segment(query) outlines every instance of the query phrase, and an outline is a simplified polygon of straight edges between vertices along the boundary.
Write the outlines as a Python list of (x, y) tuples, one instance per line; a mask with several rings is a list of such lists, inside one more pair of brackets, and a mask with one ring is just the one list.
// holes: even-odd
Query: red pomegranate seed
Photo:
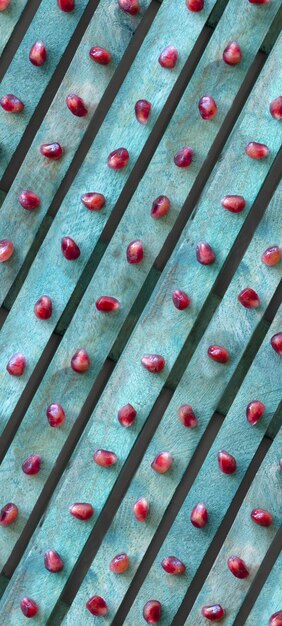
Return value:
[(30, 190), (24, 190), (19, 194), (18, 199), (22, 207), (27, 210), (31, 210), (36, 209), (40, 206), (41, 202), (39, 196), (32, 191)]
[(61, 239), (61, 249), (64, 256), (67, 260), (71, 260), (72, 261), (77, 259), (80, 255), (80, 249), (79, 247), (74, 240), (70, 237), (67, 236)]
[(94, 513), (94, 509), (92, 505), (89, 503), (74, 503), (74, 504), (70, 506), (69, 511), (72, 516), (81, 521), (86, 521), (92, 517)]
[(186, 309), (190, 304), (190, 300), (188, 296), (185, 291), (179, 290), (175, 290), (172, 295), (173, 304), (177, 309), (182, 310)]
[(0, 100), (0, 104), (3, 109), (8, 112), (13, 113), (19, 113), (23, 111), (24, 107), (24, 103), (14, 95), (12, 94), (5, 94)]
[(282, 332), (280, 332), (276, 334), (271, 338), (271, 344), (274, 350), (281, 356), (282, 356)]
[(260, 304), (260, 300), (258, 294), (251, 288), (245, 288), (240, 292), (238, 296), (238, 300), (244, 307), (248, 309), (257, 308)]
[(227, 452), (221, 449), (218, 453), (218, 462), (219, 468), (223, 473), (228, 474), (232, 474), (236, 471), (237, 465), (236, 459), (232, 455)]
[(189, 10), (193, 12), (199, 12), (203, 9), (204, 5), (204, 0), (186, 0), (186, 5)]
[(168, 452), (162, 452), (157, 455), (156, 456), (151, 464), (151, 468), (157, 472), (157, 473), (162, 474), (166, 473), (171, 467), (173, 463), (173, 459), (171, 454)]
[(66, 417), (65, 412), (62, 406), (58, 403), (51, 403), (47, 408), (46, 415), (50, 426), (56, 428), (62, 426), (65, 421)]
[(214, 622), (218, 622), (222, 620), (225, 616), (225, 612), (222, 606), (218, 604), (214, 604), (216, 605), (207, 605), (202, 608), (201, 612), (203, 616), (204, 617), (210, 621)]
[(268, 266), (273, 266), (277, 264), (281, 259), (281, 250), (277, 244), (266, 249), (262, 255), (261, 259), (264, 264)]
[(26, 458), (22, 465), (22, 469), (25, 474), (28, 475), (34, 475), (38, 474), (41, 468), (41, 458), (38, 454), (33, 454)]
[(12, 255), (14, 251), (14, 247), (12, 242), (6, 239), (2, 240), (0, 240), (0, 262), (4, 262), (8, 260)]
[(126, 148), (119, 148), (110, 153), (110, 154), (107, 161), (108, 165), (111, 169), (121, 169), (125, 167), (128, 163), (129, 159), (129, 154)]
[(245, 563), (240, 557), (236, 556), (230, 556), (227, 562), (228, 567), (230, 571), (236, 578), (243, 579), (248, 577), (249, 575), (249, 571)]
[(120, 554), (115, 556), (110, 563), (110, 569), (113, 573), (118, 574), (123, 574), (128, 568), (130, 563), (128, 555), (126, 553), (122, 553)]
[(12, 503), (8, 503), (1, 509), (0, 514), (0, 525), (4, 526), (8, 526), (15, 522), (18, 516), (18, 509), (16, 505)]
[(257, 508), (252, 510), (251, 515), (251, 519), (257, 524), (264, 527), (269, 527), (272, 523), (273, 519), (271, 514), (267, 511), (263, 509)]
[(246, 154), (251, 158), (255, 160), (259, 160), (268, 157), (268, 156), (270, 152), (269, 148), (264, 144), (256, 142), (249, 142), (246, 147), (245, 150)]
[(151, 110), (151, 106), (152, 106), (150, 102), (146, 100), (138, 100), (135, 105), (135, 113), (137, 121), (142, 124), (146, 124), (148, 121), (150, 114)]
[(139, 1), (137, 0), (118, 0), (118, 2), (120, 9), (127, 13), (131, 15), (135, 15), (139, 13), (140, 11)]
[(231, 65), (235, 65), (239, 64), (242, 58), (242, 54), (240, 46), (236, 41), (231, 41), (224, 50), (223, 53), (223, 59), (226, 64)]
[(190, 518), (192, 524), (197, 528), (203, 528), (208, 522), (208, 511), (206, 505), (203, 503), (198, 503), (192, 510)]
[(84, 194), (81, 196), (81, 200), (84, 205), (90, 210), (95, 211), (100, 211), (104, 206), (106, 201), (104, 195), (100, 193), (94, 192), (91, 192)]
[(22, 376), (25, 370), (26, 366), (26, 360), (23, 354), (19, 353), (15, 353), (15, 354), (11, 356), (9, 360), (6, 368), (9, 374), (13, 376), (18, 376), (18, 377)]
[(164, 369), (165, 365), (165, 360), (163, 356), (156, 354), (146, 354), (142, 357), (141, 362), (145, 369), (152, 373), (158, 373), (160, 372)]
[(152, 625), (159, 623), (159, 622), (161, 618), (162, 609), (161, 604), (159, 601), (155, 600), (150, 600), (144, 605), (143, 610), (143, 616), (145, 620), (148, 624), (154, 624)]
[(64, 12), (70, 12), (74, 10), (75, 6), (75, 0), (57, 0), (57, 3), (60, 9)]
[(43, 41), (39, 40), (35, 42), (30, 50), (29, 55), (29, 59), (31, 63), (35, 66), (39, 67), (41, 66), (46, 62), (47, 58), (47, 52), (46, 47)]
[(129, 427), (134, 423), (137, 413), (133, 406), (131, 404), (127, 404), (122, 407), (121, 408), (118, 412), (118, 419), (120, 423), (123, 427)]
[(279, 610), (279, 611), (273, 614), (270, 618), (268, 624), (270, 626), (282, 626), (282, 610)]
[(207, 242), (202, 241), (197, 244), (196, 251), (196, 257), (198, 262), (204, 265), (208, 265), (214, 263), (214, 262), (216, 258), (215, 254), (212, 248)]
[(21, 601), (20, 605), (23, 615), (28, 618), (32, 618), (38, 613), (39, 609), (38, 605), (36, 603), (33, 599), (26, 597), (24, 597)]
[(216, 345), (211, 345), (208, 349), (208, 356), (213, 360), (219, 363), (220, 363), (224, 364), (228, 362), (229, 358), (229, 353), (226, 348)]
[(249, 0), (250, 3), (255, 4), (267, 4), (272, 1), (270, 0)]
[(161, 565), (165, 572), (172, 575), (179, 575), (184, 574), (186, 570), (186, 566), (177, 558), (174, 556), (170, 556), (166, 557), (162, 560)]
[(279, 121), (280, 120), (282, 119), (282, 96), (279, 96), (273, 100), (270, 104), (270, 112), (273, 118)]
[(79, 96), (75, 94), (71, 94), (66, 97), (66, 103), (68, 108), (72, 114), (78, 117), (83, 117), (87, 115), (88, 111), (88, 110), (82, 98)]
[(103, 467), (108, 467), (112, 465), (116, 464), (118, 459), (115, 453), (113, 452), (102, 449), (99, 449), (94, 452), (93, 458), (96, 464)]
[(104, 599), (100, 596), (96, 595), (96, 596), (91, 597), (86, 604), (86, 607), (91, 614), (95, 616), (105, 616), (108, 612), (108, 607)]
[(49, 319), (52, 315), (52, 302), (51, 298), (47, 295), (42, 295), (35, 304), (34, 307), (34, 312), (37, 318), (44, 320)]
[(0, 0), (0, 12), (5, 11), (9, 5), (11, 1), (12, 0)]
[(215, 101), (212, 96), (203, 96), (199, 101), (198, 106), (201, 117), (205, 120), (210, 120), (214, 118), (216, 116), (217, 112), (217, 106)]
[(226, 195), (221, 201), (221, 205), (222, 203), (223, 208), (233, 213), (239, 213), (243, 211), (246, 205), (246, 203), (244, 197), (239, 195)]
[(48, 144), (42, 144), (40, 147), (40, 151), (43, 156), (49, 159), (53, 160), (57, 160), (61, 158), (63, 153), (63, 149), (62, 147), (59, 143), (55, 142), (54, 143)]
[(76, 351), (71, 360), (71, 366), (74, 371), (78, 373), (83, 373), (89, 369), (90, 367), (90, 361), (89, 356), (86, 350), (82, 349), (80, 349)]
[(193, 149), (187, 146), (185, 146), (179, 150), (174, 157), (174, 162), (177, 167), (181, 168), (185, 168), (190, 166), (192, 162), (193, 156)]
[(127, 256), (127, 262), (131, 264), (137, 264), (143, 261), (144, 255), (143, 244), (141, 240), (134, 240), (128, 245), (126, 254)]
[(170, 45), (165, 48), (161, 53), (158, 60), (160, 65), (166, 69), (170, 69), (174, 68), (178, 59), (178, 53), (177, 49), (173, 46)]
[(151, 210), (151, 216), (155, 219), (159, 219), (163, 217), (169, 212), (171, 204), (169, 198), (163, 195), (161, 195), (153, 201), (152, 207)]
[(254, 426), (255, 425), (259, 422), (265, 410), (265, 406), (261, 401), (257, 400), (252, 400), (248, 405), (246, 409), (246, 416), (249, 423)]
[(96, 307), (99, 311), (106, 312), (110, 312), (115, 311), (119, 309), (120, 305), (119, 301), (115, 298), (110, 296), (101, 296), (96, 302)]
[(149, 513), (150, 505), (149, 507), (149, 502), (144, 497), (140, 497), (136, 502), (133, 507), (133, 512), (135, 517), (137, 521), (142, 522), (144, 522), (147, 518)]
[(97, 46), (90, 48), (89, 54), (90, 58), (97, 63), (103, 65), (107, 65), (111, 62), (112, 58), (112, 56), (109, 51), (101, 47)]
[(44, 562), (45, 568), (49, 571), (53, 573), (56, 573), (62, 570), (64, 566), (64, 563), (58, 552), (52, 549), (50, 549), (44, 553)]
[(198, 425), (198, 421), (194, 412), (192, 408), (189, 404), (183, 404), (178, 410), (178, 416), (181, 422), (185, 427), (190, 428), (194, 428)]

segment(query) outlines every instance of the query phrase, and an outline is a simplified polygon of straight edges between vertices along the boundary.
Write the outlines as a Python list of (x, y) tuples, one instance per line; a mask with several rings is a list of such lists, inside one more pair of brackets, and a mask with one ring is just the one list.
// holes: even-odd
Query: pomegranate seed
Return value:
[(120, 305), (119, 301), (116, 298), (108, 296), (101, 296), (96, 302), (96, 307), (99, 311), (106, 312), (110, 312), (115, 311), (119, 309)]
[(248, 577), (249, 575), (249, 571), (245, 563), (242, 559), (237, 556), (230, 556), (227, 562), (228, 567), (230, 571), (236, 578), (243, 579)]
[(222, 606), (218, 604), (214, 604), (216, 605), (208, 605), (203, 607), (201, 611), (201, 612), (203, 616), (204, 617), (210, 621), (214, 622), (218, 622), (222, 620), (225, 616), (225, 612)]
[(203, 528), (208, 522), (208, 511), (206, 505), (203, 503), (198, 503), (192, 510), (190, 518), (192, 524), (197, 528)]
[(198, 262), (204, 265), (208, 265), (214, 263), (214, 262), (216, 258), (215, 254), (212, 248), (207, 242), (202, 241), (197, 244), (196, 251), (196, 257)]
[(64, 566), (64, 563), (57, 551), (53, 550), (54, 549), (50, 549), (44, 553), (44, 562), (45, 568), (49, 571), (53, 573), (56, 573), (62, 570)]
[(173, 46), (167, 46), (161, 53), (158, 60), (159, 64), (163, 67), (167, 69), (171, 69), (174, 68), (178, 59), (178, 53), (177, 49)]
[(229, 353), (226, 348), (219, 346), (215, 345), (211, 345), (208, 349), (208, 356), (215, 361), (223, 364), (227, 363), (229, 359)]
[(0, 0), (0, 12), (5, 11), (9, 5), (11, 1), (12, 0)]
[(101, 47), (97, 46), (90, 48), (89, 54), (90, 58), (97, 63), (103, 65), (107, 65), (111, 62), (112, 58), (112, 57), (109, 51)]
[(165, 572), (172, 575), (179, 575), (184, 574), (186, 570), (186, 566), (177, 558), (174, 556), (170, 556), (166, 557), (162, 560), (161, 565)]
[(51, 403), (47, 408), (46, 415), (50, 426), (56, 428), (62, 426), (65, 421), (66, 417), (65, 412), (62, 406), (58, 403)]
[(126, 148), (120, 148), (116, 150), (110, 153), (110, 154), (107, 161), (108, 165), (111, 169), (120, 169), (124, 168), (127, 164), (129, 160), (129, 154)]
[(223, 59), (226, 64), (231, 65), (235, 65), (239, 64), (242, 58), (242, 54), (240, 46), (236, 41), (231, 41), (224, 50), (223, 53)]
[(269, 527), (272, 523), (273, 519), (271, 514), (267, 511), (263, 509), (257, 508), (252, 510), (251, 515), (251, 519), (257, 524), (264, 527)]
[(23, 354), (19, 353), (15, 353), (15, 354), (11, 356), (9, 360), (6, 368), (9, 374), (13, 376), (22, 376), (25, 370), (26, 366), (26, 360)]
[(108, 612), (108, 607), (104, 599), (100, 596), (96, 595), (96, 596), (91, 597), (86, 604), (86, 607), (91, 614), (95, 616), (105, 616)]
[(113, 452), (102, 449), (99, 449), (94, 452), (93, 458), (96, 464), (103, 467), (107, 467), (116, 464), (118, 459), (115, 453)]
[(273, 266), (277, 264), (281, 259), (281, 250), (277, 244), (266, 249), (262, 255), (261, 259), (263, 263), (267, 265), (268, 266)]
[(134, 423), (137, 413), (133, 406), (131, 404), (127, 404), (122, 407), (118, 412), (118, 419), (120, 423), (123, 427), (129, 427)]
[(156, 354), (146, 354), (142, 357), (141, 362), (145, 369), (152, 373), (158, 373), (160, 372), (164, 369), (165, 365), (165, 360), (163, 356)]
[(26, 597), (24, 597), (21, 601), (20, 605), (23, 615), (28, 618), (32, 618), (38, 613), (39, 609), (38, 605), (36, 603), (33, 599)]
[(267, 4), (272, 0), (249, 0), (250, 3), (255, 4)]
[(52, 301), (50, 297), (46, 295), (42, 295), (35, 304), (34, 307), (34, 312), (37, 318), (44, 320), (49, 319), (52, 315)]
[(255, 160), (259, 160), (268, 157), (268, 156), (270, 152), (269, 148), (264, 144), (256, 142), (249, 142), (246, 147), (245, 150), (246, 154), (251, 158)]
[(189, 10), (193, 12), (199, 12), (203, 9), (204, 5), (204, 0), (186, 0), (186, 5)]
[(68, 108), (72, 114), (78, 117), (83, 117), (87, 115), (88, 111), (88, 110), (82, 98), (79, 96), (75, 94), (71, 94), (66, 97), (66, 103)]
[(115, 556), (112, 560), (109, 567), (112, 572), (116, 574), (122, 574), (128, 569), (129, 565), (130, 564), (128, 555), (126, 553), (122, 553), (120, 554)]
[(192, 408), (189, 404), (183, 404), (178, 410), (178, 416), (181, 422), (185, 427), (190, 428), (194, 428), (198, 425), (198, 421)]
[(142, 522), (144, 522), (147, 518), (149, 513), (150, 505), (149, 507), (149, 502), (144, 497), (140, 497), (136, 502), (133, 507), (133, 512), (135, 517), (137, 521)]
[(188, 296), (185, 291), (179, 290), (175, 290), (172, 295), (173, 304), (177, 309), (182, 310), (186, 309), (190, 304), (190, 300)]
[(57, 160), (61, 158), (63, 153), (63, 149), (62, 147), (59, 143), (55, 142), (54, 143), (48, 144), (42, 144), (40, 147), (40, 151), (43, 156), (49, 159), (53, 160)]
[(270, 104), (270, 112), (273, 118), (279, 121), (280, 120), (282, 119), (282, 96), (279, 96), (273, 100)]
[(41, 458), (40, 456), (36, 454), (32, 454), (23, 462), (22, 467), (23, 472), (27, 475), (34, 475), (38, 474), (41, 468)]
[(74, 503), (69, 509), (70, 514), (77, 519), (81, 520), (82, 521), (86, 521), (92, 517), (94, 513), (94, 509), (92, 505), (89, 503)]
[(81, 200), (84, 205), (90, 210), (95, 211), (100, 211), (104, 206), (106, 201), (104, 195), (96, 192), (91, 192), (84, 194), (81, 196)]
[(64, 12), (71, 12), (74, 10), (75, 6), (75, 0), (57, 0), (57, 3), (60, 9)]
[(19, 194), (18, 199), (22, 207), (27, 210), (31, 210), (36, 209), (40, 206), (41, 202), (39, 196), (32, 191), (30, 190), (24, 190)]
[(30, 50), (29, 55), (29, 59), (31, 63), (35, 66), (39, 67), (41, 66), (46, 62), (47, 58), (47, 52), (46, 47), (43, 41), (39, 40), (35, 42)]
[(271, 344), (274, 350), (281, 356), (282, 356), (282, 332), (280, 332), (276, 334), (271, 338)]
[(212, 96), (203, 96), (200, 100), (198, 104), (199, 111), (201, 116), (204, 120), (210, 120), (214, 118), (216, 116), (217, 112), (217, 106), (215, 101)]
[(24, 103), (14, 95), (12, 94), (5, 94), (0, 100), (0, 104), (3, 109), (8, 112), (13, 113), (19, 113), (23, 111), (24, 107)]
[(156, 471), (157, 473), (162, 474), (166, 473), (171, 467), (173, 462), (173, 460), (172, 455), (168, 452), (162, 452), (157, 455), (156, 456), (151, 464), (152, 469)]
[(0, 514), (0, 525), (4, 526), (8, 526), (15, 522), (18, 516), (18, 509), (16, 505), (12, 503), (8, 503), (1, 509)]
[(136, 119), (142, 124), (146, 124), (149, 118), (151, 110), (151, 106), (152, 106), (150, 102), (146, 100), (138, 100), (135, 105), (135, 111)]
[(137, 264), (143, 261), (144, 255), (143, 244), (141, 240), (134, 240), (128, 245), (126, 254), (128, 263), (133, 264)]
[(6, 239), (2, 240), (0, 240), (0, 262), (4, 262), (8, 260), (12, 255), (14, 251), (14, 247), (12, 242)]
[(240, 292), (238, 296), (238, 300), (244, 307), (248, 309), (257, 308), (260, 304), (260, 300), (258, 294), (251, 288), (245, 288)]
[(270, 618), (268, 624), (270, 626), (282, 626), (282, 610), (279, 610), (279, 611), (273, 614)]
[(163, 195), (161, 195), (153, 201), (152, 207), (151, 210), (151, 216), (155, 219), (159, 219), (163, 217), (169, 212), (171, 204), (169, 198)]
[(82, 349), (79, 349), (73, 356), (71, 360), (71, 366), (74, 371), (79, 373), (83, 373), (89, 369), (90, 367), (90, 361), (89, 356), (86, 350)]
[(137, 0), (118, 0), (118, 2), (120, 9), (127, 13), (131, 15), (135, 15), (139, 13), (140, 11), (139, 1)]
[(152, 625), (159, 623), (161, 616), (162, 609), (161, 604), (159, 601), (155, 600), (150, 600), (144, 605), (143, 610), (143, 616), (145, 620), (148, 624), (154, 624)]
[(80, 255), (80, 250), (78, 246), (74, 240), (70, 237), (66, 237), (62, 238), (61, 243), (61, 249), (64, 256), (67, 260), (76, 260)]
[(252, 400), (248, 405), (246, 409), (246, 413), (247, 419), (250, 424), (254, 426), (255, 425), (259, 422), (265, 410), (265, 406), (261, 401), (257, 400)]
[(232, 455), (227, 452), (221, 449), (218, 453), (218, 462), (219, 468), (223, 473), (228, 474), (232, 474), (236, 471), (237, 465), (236, 459)]
[(246, 205), (246, 203), (244, 197), (239, 195), (226, 195), (221, 201), (221, 205), (222, 203), (223, 208), (233, 213), (239, 213), (243, 211)]
[(174, 162), (177, 167), (184, 168), (188, 167), (191, 165), (193, 157), (193, 152), (192, 148), (185, 146), (184, 147), (180, 149), (174, 157)]

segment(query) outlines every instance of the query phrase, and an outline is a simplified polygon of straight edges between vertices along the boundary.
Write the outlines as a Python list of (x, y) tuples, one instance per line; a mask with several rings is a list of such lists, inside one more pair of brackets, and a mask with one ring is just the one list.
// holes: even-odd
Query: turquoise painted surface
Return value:
[(21, 14), (27, 3), (27, 0), (14, 0), (10, 5), (5, 11), (0, 13), (0, 55), (1, 55), (21, 15)]
[(282, 553), (280, 553), (260, 593), (258, 598), (253, 607), (245, 624), (245, 626), (253, 626), (258, 623), (267, 624), (270, 616), (282, 609), (281, 588), (282, 590)]

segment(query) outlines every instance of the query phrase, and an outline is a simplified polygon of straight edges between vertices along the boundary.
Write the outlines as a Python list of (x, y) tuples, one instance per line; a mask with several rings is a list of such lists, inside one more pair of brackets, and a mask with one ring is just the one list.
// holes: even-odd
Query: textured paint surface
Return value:
[(18, 0), (11, 3), (8, 9), (0, 13), (0, 55), (2, 53), (21, 15), (21, 14), (27, 3), (27, 0)]
[(280, 553), (262, 589), (258, 598), (253, 607), (245, 624), (245, 626), (253, 626), (256, 624), (268, 624), (268, 621), (271, 615), (280, 610), (282, 610), (282, 600), (281, 596), (282, 584), (282, 553)]

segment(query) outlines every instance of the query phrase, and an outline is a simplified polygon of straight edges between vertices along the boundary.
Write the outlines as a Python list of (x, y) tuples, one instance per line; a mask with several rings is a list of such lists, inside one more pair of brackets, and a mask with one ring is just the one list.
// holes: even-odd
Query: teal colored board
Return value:
[(27, 0), (13, 0), (9, 6), (6, 10), (0, 13), (0, 55), (1, 55), (21, 15), (23, 10), (27, 4)]
[(251, 611), (245, 624), (245, 626), (253, 626), (256, 624), (268, 624), (268, 621), (273, 614), (279, 611), (282, 611), (282, 596), (281, 592), (282, 588), (282, 555), (281, 551), (278, 557)]

